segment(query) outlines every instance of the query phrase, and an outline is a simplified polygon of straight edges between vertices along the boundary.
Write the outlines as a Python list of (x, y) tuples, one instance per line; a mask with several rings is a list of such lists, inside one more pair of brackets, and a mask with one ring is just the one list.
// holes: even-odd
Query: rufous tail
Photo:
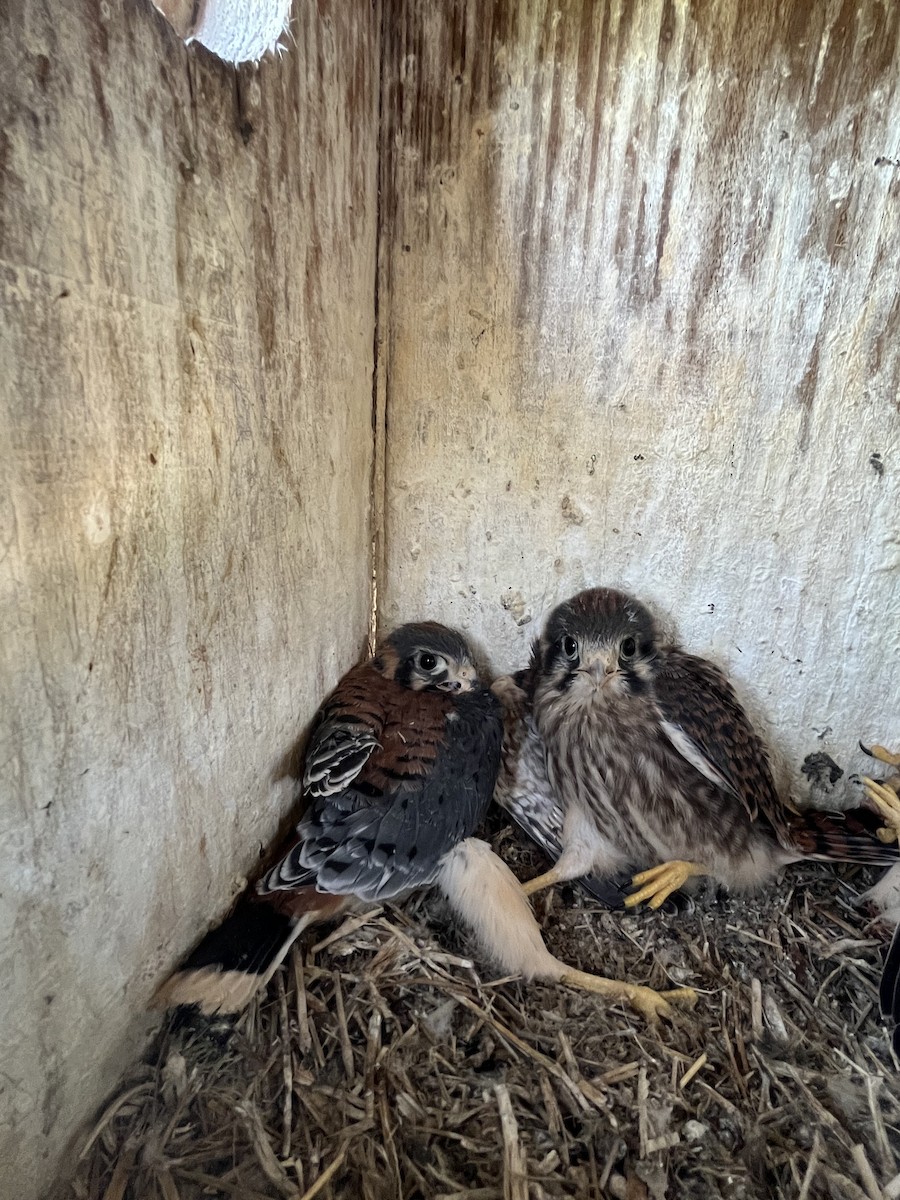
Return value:
[(267, 984), (301, 932), (310, 925), (333, 919), (352, 902), (349, 898), (318, 893), (314, 887), (306, 887), (295, 892), (280, 892), (258, 897), (249, 889), (221, 924), (206, 935), (174, 974), (158, 989), (151, 1002), (151, 1007), (158, 1009), (194, 1006), (205, 1015), (234, 1014), (245, 1008), (256, 992)]

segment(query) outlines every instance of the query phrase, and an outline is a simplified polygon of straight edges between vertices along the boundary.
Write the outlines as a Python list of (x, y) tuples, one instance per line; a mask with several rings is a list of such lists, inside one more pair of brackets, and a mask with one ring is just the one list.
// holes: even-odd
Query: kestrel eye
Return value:
[(419, 664), (422, 669), (426, 671), (430, 671), (434, 669), (437, 664), (436, 656), (427, 652), (423, 652), (419, 658)]
[(625, 659), (630, 659), (636, 654), (636, 643), (634, 637), (627, 637), (623, 642), (621, 646), (621, 657)]
[(564, 653), (569, 660), (574, 661), (578, 658), (578, 645), (573, 636), (565, 636), (562, 640), (562, 648)]

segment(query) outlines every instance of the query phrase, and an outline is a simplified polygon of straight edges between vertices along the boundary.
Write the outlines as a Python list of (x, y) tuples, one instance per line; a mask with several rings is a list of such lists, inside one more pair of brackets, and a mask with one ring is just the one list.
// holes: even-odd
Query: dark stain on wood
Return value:
[[(514, 320), (523, 330), (560, 317), (560, 271), (571, 288), (588, 289), (613, 264), (618, 305), (685, 338), (678, 354), (695, 381), (722, 346), (711, 315), (722, 321), (737, 283), (758, 291), (770, 286), (786, 223), (802, 222), (794, 243), (795, 277), (780, 303), (795, 304), (800, 293), (813, 288), (820, 257), (834, 271), (849, 269), (872, 200), (871, 181), (861, 179), (872, 123), (880, 121), (900, 73), (900, 7), (847, 0), (834, 10), (803, 0), (730, 7), (703, 0), (683, 6), (664, 0), (655, 32), (648, 28), (646, 7), (577, 0), (521, 6), (510, 0), (461, 0), (435, 7), (418, 0), (386, 0), (383, 81), (384, 122), (392, 133), (383, 143), (382, 225), (391, 247), (382, 262), (382, 286), (392, 286), (395, 254), (407, 257), (404, 278), (430, 255), (460, 254), (473, 278), (495, 265), (515, 297)], [(811, 337), (804, 374), (793, 382), (803, 412), (813, 409), (821, 378)], [(459, 238), (448, 216), (450, 209), (470, 233)], [(697, 216), (686, 230), (684, 213), (689, 197)], [(681, 225), (667, 255), (674, 212)], [(690, 288), (683, 283), (684, 261), (692, 263)], [(498, 258), (498, 239), (510, 243)], [(672, 275), (682, 279), (672, 295)], [(797, 174), (807, 163), (808, 181)]]
[(656, 258), (653, 282), (652, 297), (656, 298), (661, 290), (660, 279), (660, 267), (664, 251), (666, 238), (669, 228), (669, 217), (673, 191), (679, 165), (681, 149), (677, 143), (672, 149), (667, 166), (661, 204), (661, 209), (656, 242)]
[(50, 77), (51, 71), (51, 64), (49, 56), (45, 54), (37, 54), (35, 61), (35, 77), (42, 91), (46, 91)]
[(796, 398), (801, 408), (801, 422), (798, 443), (800, 449), (804, 451), (808, 448), (810, 433), (810, 419), (819, 379), (820, 349), (819, 337), (817, 337), (797, 389)]
[[(172, 912), (194, 913), (221, 900), (223, 883), (266, 822), (265, 761), (257, 771), (235, 746), (252, 737), (242, 725), (214, 751), (232, 781), (246, 768), (254, 801), (228, 821), (228, 837), (207, 846), (209, 892), (198, 905), (185, 895), (198, 884), (178, 868), (200, 817), (220, 804), (192, 785), (169, 825), (157, 804), (160, 775), (148, 767), (148, 792), (131, 791), (116, 768), (135, 751), (168, 763), (184, 784), (195, 715), (223, 722), (237, 696), (261, 706), (269, 730), (289, 727), (296, 701), (277, 697), (279, 671), (266, 675), (284, 648), (322, 694), (368, 627), (369, 572), (364, 480), (369, 471), (379, 4), (297, 0), (293, 28), (299, 43), (255, 72), (236, 72), (196, 46), (183, 46), (147, 2), (54, 4), (9, 0), (0, 7), (0, 247), (5, 301), (3, 422), (14, 516), (30, 533), (13, 546), (13, 582), (31, 626), (16, 672), (32, 705), (15, 750), (64, 795), (69, 820), (81, 823), (84, 844), (63, 846), (42, 828), (31, 860), (59, 862), (60, 895), (21, 915), (20, 951), (56, 962), (58, 1002), (39, 1028), (40, 1054), (24, 1043), (4, 1065), (23, 1099), (0, 1134), (2, 1164), (27, 1163), (21, 1194), (45, 1195), (65, 1139), (135, 1052), (132, 1018), (147, 977), (145, 949), (162, 932), (178, 954)], [(142, 832), (151, 891), (166, 875), (165, 898), (126, 904), (132, 874), (113, 847), (107, 879), (77, 893), (94, 921), (109, 924), (116, 951), (85, 944), (84, 924), (62, 912), (69, 878), (87, 880), (92, 824), (125, 809)], [(34, 784), (21, 774), (22, 863), (32, 854)], [(76, 1025), (83, 1004), (108, 1016), (97, 1045)], [(74, 721), (84, 681), (100, 678), (105, 687), (92, 689), (90, 719)], [(256, 619), (261, 596), (281, 593), (265, 630)], [(305, 586), (305, 572), (338, 598), (326, 607)], [(297, 642), (291, 630), (315, 622), (321, 643)], [(250, 678), (232, 667), (245, 656), (264, 664)], [(85, 792), (82, 763), (99, 764)], [(123, 979), (132, 1003), (121, 1004)]]
[(100, 63), (92, 58), (89, 64), (90, 79), (97, 108), (102, 122), (104, 139), (108, 140), (113, 131), (113, 120), (111, 111), (107, 102), (104, 89)]

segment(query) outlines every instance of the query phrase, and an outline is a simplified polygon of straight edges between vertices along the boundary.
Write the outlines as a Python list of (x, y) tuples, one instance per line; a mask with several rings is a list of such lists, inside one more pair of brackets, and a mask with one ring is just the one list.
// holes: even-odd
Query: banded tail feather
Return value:
[(298, 891), (259, 896), (249, 891), (243, 894), (230, 914), (203, 938), (175, 973), (157, 990), (150, 1007), (160, 1009), (195, 1006), (205, 1016), (234, 1014), (245, 1008), (256, 992), (266, 986), (302, 932), (313, 925), (333, 920), (344, 912), (352, 902), (348, 897), (322, 894), (311, 885)]

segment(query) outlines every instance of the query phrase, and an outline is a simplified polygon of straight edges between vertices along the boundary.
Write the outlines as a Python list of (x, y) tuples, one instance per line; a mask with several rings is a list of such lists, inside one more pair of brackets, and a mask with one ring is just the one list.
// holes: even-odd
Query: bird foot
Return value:
[(567, 968), (558, 980), (563, 984), (626, 1003), (653, 1025), (662, 1020), (673, 1021), (676, 1016), (675, 1007), (691, 1009), (697, 1003), (698, 995), (694, 989), (687, 987), (660, 992), (645, 986), (612, 980)]
[(528, 881), (522, 883), (522, 889), (526, 896), (532, 895), (553, 885), (558, 882), (565, 882), (569, 877), (563, 874), (561, 874), (555, 867), (542, 874)]
[(671, 860), (634, 876), (632, 882), (639, 890), (629, 895), (624, 902), (625, 907), (633, 907), (647, 900), (651, 909), (658, 909), (672, 893), (681, 888), (688, 879), (695, 876), (703, 876), (709, 873), (704, 867), (696, 863), (680, 860)]
[(900, 753), (892, 753), (882, 746), (877, 744), (870, 747), (865, 746), (860, 740), (859, 745), (863, 752), (869, 756), (887, 764), (888, 766), (900, 767)]
[(875, 781), (868, 777), (863, 778), (864, 789), (867, 797), (875, 809), (885, 821), (885, 828), (877, 830), (877, 836), (884, 844), (899, 840), (900, 838), (900, 774), (885, 781)]

